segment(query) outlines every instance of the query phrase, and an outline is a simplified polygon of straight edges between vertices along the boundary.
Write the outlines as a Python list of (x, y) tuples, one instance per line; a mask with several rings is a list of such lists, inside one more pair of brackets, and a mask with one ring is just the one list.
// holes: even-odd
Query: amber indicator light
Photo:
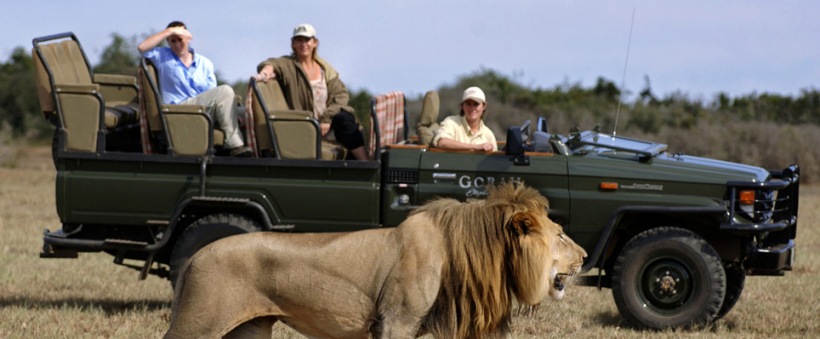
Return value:
[(742, 190), (744, 191), (740, 191), (739, 198), (740, 204), (745, 205), (751, 205), (754, 203), (755, 199), (755, 191), (751, 190)]
[(614, 182), (601, 182), (599, 186), (601, 190), (617, 190), (619, 187), (618, 183)]

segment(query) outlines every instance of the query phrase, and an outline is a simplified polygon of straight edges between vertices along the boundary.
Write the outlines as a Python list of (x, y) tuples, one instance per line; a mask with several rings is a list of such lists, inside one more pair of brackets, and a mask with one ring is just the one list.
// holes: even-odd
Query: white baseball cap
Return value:
[(485, 96), (484, 92), (478, 87), (468, 87), (464, 92), (462, 98), (461, 103), (469, 99), (473, 100), (481, 104), (486, 104)]
[(316, 36), (316, 31), (315, 29), (312, 25), (305, 23), (296, 26), (293, 31), (293, 35), (292, 37), (302, 36), (303, 37), (312, 38)]

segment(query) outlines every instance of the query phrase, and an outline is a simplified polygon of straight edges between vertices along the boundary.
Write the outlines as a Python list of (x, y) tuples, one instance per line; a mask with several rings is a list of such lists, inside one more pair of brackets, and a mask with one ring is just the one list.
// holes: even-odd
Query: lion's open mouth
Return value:
[(554, 279), (554, 288), (558, 291), (563, 291), (565, 288), (565, 284), (567, 279), (572, 276), (570, 274), (562, 273), (557, 273)]

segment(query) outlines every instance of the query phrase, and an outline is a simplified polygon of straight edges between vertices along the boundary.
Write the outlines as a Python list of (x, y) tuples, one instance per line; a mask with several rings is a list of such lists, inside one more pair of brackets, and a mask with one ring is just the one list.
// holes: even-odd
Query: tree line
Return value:
[[(670, 150), (763, 166), (781, 167), (788, 164), (772, 162), (798, 162), (804, 170), (820, 167), (820, 154), (814, 144), (820, 140), (820, 91), (813, 88), (804, 89), (796, 96), (756, 92), (733, 97), (723, 92), (715, 94), (712, 99), (694, 98), (680, 91), (659, 95), (653, 92), (647, 75), (643, 88), (637, 93), (624, 93), (613, 81), (600, 77), (593, 86), (565, 82), (549, 87), (534, 87), (521, 84), (516, 75), (505, 75), (491, 69), (482, 68), (437, 88), (441, 99), (440, 119), (458, 112), (458, 101), (464, 88), (477, 85), (487, 93), (489, 106), (485, 121), (497, 134), (505, 131), (506, 127), (542, 116), (548, 119), (551, 133), (565, 133), (572, 127), (591, 128), (597, 125), (604, 131), (617, 131), (619, 135), (642, 137), (669, 144)], [(15, 140), (38, 142), (49, 141), (54, 129), (42, 117), (36, 92), (33, 59), (28, 49), (19, 46), (11, 54), (9, 59), (0, 64), (0, 142)], [(127, 37), (114, 33), (110, 44), (103, 49), (99, 63), (93, 66), (93, 72), (99, 73), (136, 75), (140, 57), (136, 48), (138, 36)], [(372, 95), (367, 89), (351, 89), (351, 104), (363, 119), (369, 111), (369, 102)], [(410, 131), (414, 125), (422, 99), (421, 95), (407, 99)], [(247, 79), (229, 83), (242, 96), (247, 90)]]

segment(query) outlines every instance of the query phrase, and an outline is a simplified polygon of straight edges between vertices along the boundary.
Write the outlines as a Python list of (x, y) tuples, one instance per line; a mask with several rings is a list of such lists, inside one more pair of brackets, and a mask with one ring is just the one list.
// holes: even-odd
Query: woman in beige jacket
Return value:
[(294, 30), (291, 40), (292, 54), (276, 58), (269, 58), (258, 65), (256, 79), (265, 82), (272, 79), (279, 81), (289, 107), (295, 110), (305, 110), (314, 112), (314, 116), (319, 122), (323, 138), (332, 129), (336, 140), (349, 150), (351, 155), (358, 160), (369, 160), (364, 144), (364, 139), (353, 112), (353, 108), (348, 105), (349, 93), (333, 67), (325, 60), (317, 56), (317, 49), (319, 41), (316, 37), (316, 31), (311, 24), (299, 24)]

